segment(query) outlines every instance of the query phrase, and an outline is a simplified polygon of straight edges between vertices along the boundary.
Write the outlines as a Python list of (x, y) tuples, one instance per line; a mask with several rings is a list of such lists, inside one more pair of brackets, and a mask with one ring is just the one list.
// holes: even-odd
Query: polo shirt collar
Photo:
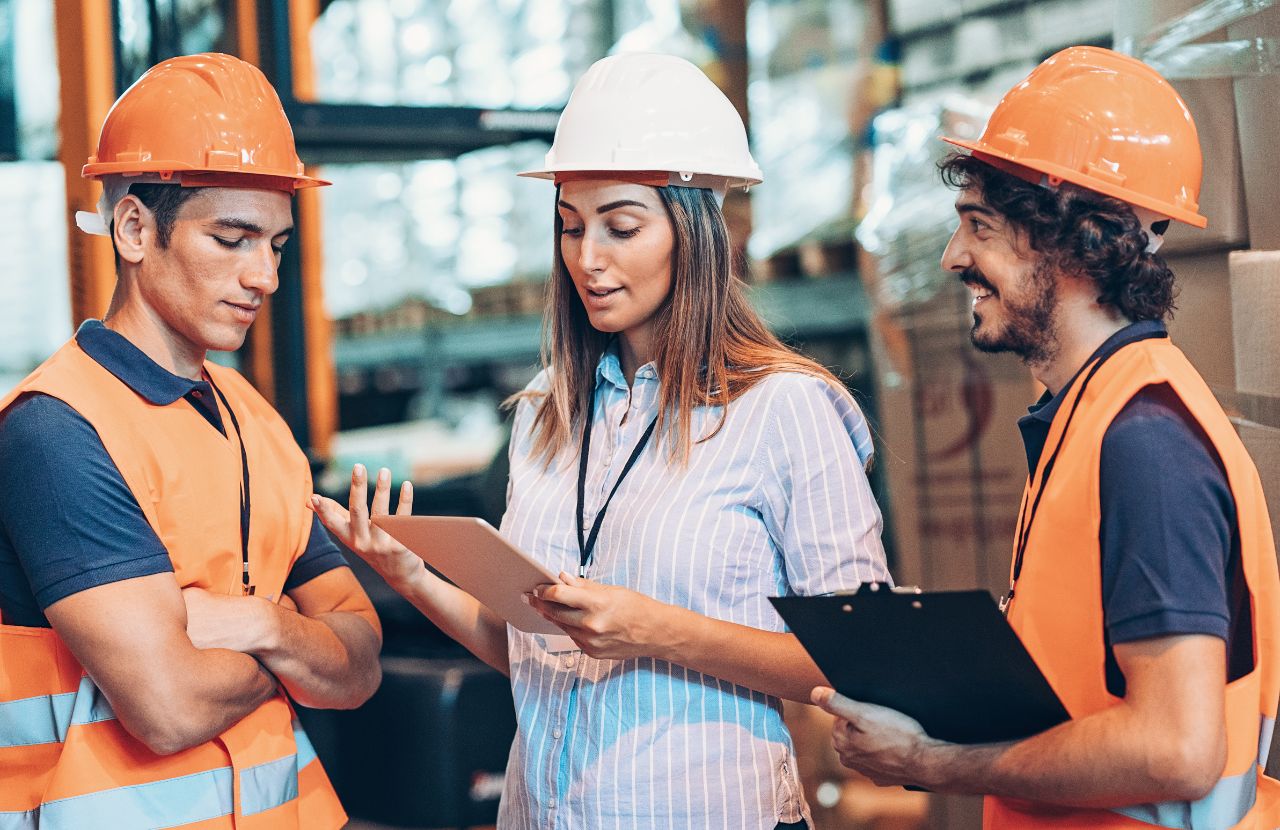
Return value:
[(1146, 320), (1132, 323), (1117, 331), (1103, 343), (1077, 371), (1070, 381), (1053, 397), (1047, 390), (1038, 401), (1028, 409), (1030, 418), (1050, 424), (1060, 407), (1066, 391), (1071, 388), (1081, 372), (1096, 360), (1105, 360), (1121, 348), (1135, 341), (1154, 336), (1168, 337), (1164, 322), (1157, 320)]
[(206, 394), (211, 390), (207, 381), (190, 379), (175, 375), (162, 367), (121, 334), (108, 328), (99, 320), (90, 319), (82, 323), (75, 336), (78, 344), (87, 354), (133, 391), (154, 405), (168, 406), (197, 389)]

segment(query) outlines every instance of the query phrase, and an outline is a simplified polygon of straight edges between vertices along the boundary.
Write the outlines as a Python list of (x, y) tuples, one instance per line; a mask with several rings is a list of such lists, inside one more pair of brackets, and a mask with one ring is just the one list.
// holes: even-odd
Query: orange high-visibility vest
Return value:
[(1069, 808), (995, 797), (986, 798), (984, 826), (990, 830), (1021, 828), (1186, 828), (1190, 830), (1273, 829), (1280, 825), (1280, 783), (1262, 775), (1280, 696), (1280, 589), (1274, 540), (1257, 470), (1208, 386), (1178, 348), (1165, 339), (1151, 339), (1124, 345), (1099, 367), (1092, 363), (1081, 372), (1081, 380), (1097, 368), (1081, 397), (1081, 381), (1075, 381), (1054, 418), (1045, 447), (1046, 456), (1063, 441), (1047, 485), (1043, 485), (1043, 461), (1025, 489), (1020, 527), (1042, 486), (1044, 491), (1032, 525), (1008, 619), (1073, 718), (1083, 718), (1120, 702), (1106, 689), (1100, 541), (1100, 462), (1103, 437), (1115, 417), (1143, 387), (1168, 383), (1203, 429), (1221, 459), (1236, 506), (1242, 561), (1252, 611), (1253, 671), (1227, 685), (1225, 713), (1228, 759), (1221, 779), (1210, 794), (1199, 801), (1146, 804), (1110, 810)]
[[(94, 827), (153, 828), (157, 827), (326, 830), (341, 827), (347, 819), (323, 769), (282, 692), (211, 741), (165, 757), (155, 754), (122, 727), (107, 701), (53, 629), (0, 625), (0, 828), (10, 830), (82, 830)], [(23, 393), (39, 392), (65, 401), (91, 424), (170, 555), (179, 587), (198, 586), (217, 593), (241, 594), (243, 570), (239, 496), (242, 479), (240, 447), (228, 411), (221, 409), (228, 436), (222, 436), (185, 400), (166, 406), (151, 405), (70, 341), (0, 402), (0, 412)], [(252, 515), (248, 563), (256, 594), (279, 597), (291, 567), (305, 550), (312, 521), (304, 503), (312, 491), (308, 463), (277, 412), (236, 372), (207, 362), (204, 369), (227, 399), (241, 427), (250, 472)]]

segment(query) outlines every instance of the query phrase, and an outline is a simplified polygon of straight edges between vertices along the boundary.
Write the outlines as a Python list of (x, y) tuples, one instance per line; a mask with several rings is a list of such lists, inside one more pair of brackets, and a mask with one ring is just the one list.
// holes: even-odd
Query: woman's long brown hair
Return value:
[[(706, 189), (671, 186), (656, 188), (673, 227), (672, 292), (654, 315), (654, 360), (660, 384), (658, 435), (667, 438), (670, 459), (687, 465), (694, 438), (691, 434), (692, 411), (699, 406), (724, 407), (717, 427), (695, 441), (709, 440), (723, 427), (728, 405), (774, 372), (797, 372), (820, 378), (847, 397), (849, 391), (829, 370), (789, 349), (770, 332), (747, 301), (741, 279), (734, 274), (729, 234), (713, 192)], [(554, 224), (555, 244), (542, 355), (550, 386), (547, 392), (520, 392), (506, 402), (511, 406), (526, 396), (538, 400), (534, 423), (534, 453), (548, 465), (574, 439), (591, 404), (597, 366), (613, 335), (593, 329), (560, 253), (563, 225), (557, 210)]]

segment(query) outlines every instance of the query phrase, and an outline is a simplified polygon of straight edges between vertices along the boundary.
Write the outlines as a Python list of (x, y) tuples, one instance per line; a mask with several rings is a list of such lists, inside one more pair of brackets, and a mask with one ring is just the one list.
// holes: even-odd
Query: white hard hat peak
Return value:
[(716, 189), (751, 186), (763, 181), (762, 171), (751, 156), (742, 119), (727, 97), (692, 63), (671, 55), (629, 53), (606, 57), (593, 64), (578, 82), (561, 116), (543, 169), (520, 174), (553, 180), (558, 173), (600, 172), (668, 172), (673, 184)]

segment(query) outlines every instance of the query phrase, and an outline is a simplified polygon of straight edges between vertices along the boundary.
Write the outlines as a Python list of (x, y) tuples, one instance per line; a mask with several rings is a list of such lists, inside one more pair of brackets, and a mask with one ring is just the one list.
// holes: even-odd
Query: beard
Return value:
[(1057, 283), (1052, 269), (1041, 261), (1032, 271), (1025, 287), (1016, 295), (1001, 295), (977, 268), (968, 268), (960, 274), (960, 279), (967, 285), (976, 285), (990, 292), (993, 299), (999, 300), (1004, 316), (1002, 323), (983, 328), (984, 317), (982, 312), (974, 310), (974, 323), (970, 332), (971, 341), (978, 350), (988, 353), (1010, 352), (1017, 355), (1028, 365), (1042, 365), (1053, 359), (1058, 352), (1057, 323), (1055, 313), (1057, 305)]

